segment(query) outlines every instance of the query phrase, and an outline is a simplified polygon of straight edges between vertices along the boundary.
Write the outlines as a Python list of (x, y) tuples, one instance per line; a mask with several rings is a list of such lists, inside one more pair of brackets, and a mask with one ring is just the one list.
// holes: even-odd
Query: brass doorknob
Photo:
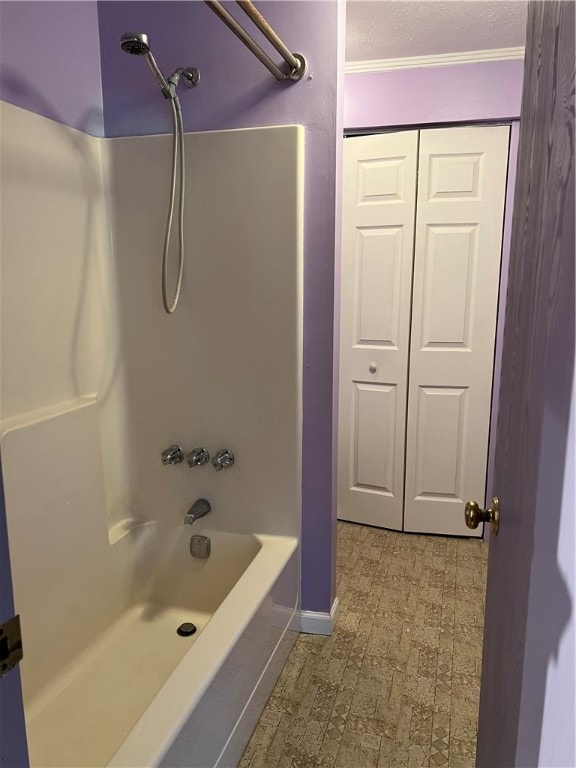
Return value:
[(480, 522), (489, 522), (491, 526), (491, 533), (497, 536), (499, 529), (499, 520), (500, 516), (499, 501), (497, 497), (493, 497), (491, 506), (486, 510), (479, 508), (478, 504), (474, 501), (468, 501), (465, 506), (465, 521), (467, 526), (471, 529), (476, 529)]

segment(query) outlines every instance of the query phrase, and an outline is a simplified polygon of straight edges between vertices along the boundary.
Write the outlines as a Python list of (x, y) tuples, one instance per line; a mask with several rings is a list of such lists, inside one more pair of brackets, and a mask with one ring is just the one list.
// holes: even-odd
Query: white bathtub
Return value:
[[(196, 768), (235, 765), (296, 636), (298, 566), (297, 539), (289, 537), (239, 535), (191, 529), (178, 534), (174, 550), (155, 571), (155, 575), (131, 605), (32, 699), (25, 709), (31, 766), (124, 766), (132, 768), (157, 765)], [(201, 532), (211, 537), (212, 553), (206, 561), (189, 556), (189, 535)], [(199, 629), (192, 637), (180, 637), (175, 631), (182, 622), (193, 622)]]

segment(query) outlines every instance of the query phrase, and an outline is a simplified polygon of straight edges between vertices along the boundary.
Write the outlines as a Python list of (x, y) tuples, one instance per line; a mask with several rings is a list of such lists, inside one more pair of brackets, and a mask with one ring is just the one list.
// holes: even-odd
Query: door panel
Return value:
[[(356, 450), (354, 461), (355, 470), (353, 484), (353, 488), (357, 490), (367, 489), (391, 496), (395, 494), (393, 457), (395, 453), (395, 417), (397, 409), (397, 387), (390, 385), (353, 383), (353, 388), (355, 399), (353, 406), (354, 419), (353, 440)], [(371, 437), (373, 431), (381, 435), (381, 440), (375, 442)]]
[(508, 126), (453, 128), (421, 131), (415, 252), (406, 449), (406, 470), (404, 530), (459, 535), (474, 535), (465, 525), (461, 507), (468, 498), (484, 499), (496, 320), (509, 135)]
[(343, 238), (340, 365), (339, 470), (338, 516), (343, 519), (398, 529), (402, 526), (403, 483), (407, 380), (418, 135), (417, 131), (345, 139), (344, 148)]
[[(416, 420), (417, 443), (415, 455), (416, 499), (430, 498), (446, 501), (459, 501), (462, 494), (462, 464), (464, 429), (468, 419), (467, 406), (468, 389), (459, 387), (419, 387)], [(442, 435), (442, 450), (439, 450), (439, 435)]]
[(470, 325), (470, 312), (473, 302), (472, 294), (477, 260), (477, 226), (459, 225), (454, 226), (438, 225), (431, 226), (426, 230), (425, 237), (422, 286), (423, 304), (421, 310), (421, 350), (459, 347), (469, 351)]
[(356, 346), (378, 346), (398, 349), (402, 302), (400, 292), (402, 256), (402, 229), (397, 227), (367, 227), (357, 229), (357, 242), (355, 254), (355, 282), (354, 286), (355, 326), (354, 340)]

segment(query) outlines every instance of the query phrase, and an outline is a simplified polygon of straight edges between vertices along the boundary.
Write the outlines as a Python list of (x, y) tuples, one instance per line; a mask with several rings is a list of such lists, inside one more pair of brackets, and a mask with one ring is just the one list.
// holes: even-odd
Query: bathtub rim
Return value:
[[(136, 766), (158, 766), (239, 639), (263, 603), (274, 583), (298, 548), (298, 537), (263, 534), (249, 534), (259, 541), (260, 549), (219, 607), (204, 630), (168, 677), (145, 711), (107, 763), (107, 768), (132, 768)], [(288, 609), (290, 615), (283, 633), (292, 626), (299, 603), (299, 584), (295, 604)], [(195, 661), (199, 655), (204, 663), (200, 672)]]

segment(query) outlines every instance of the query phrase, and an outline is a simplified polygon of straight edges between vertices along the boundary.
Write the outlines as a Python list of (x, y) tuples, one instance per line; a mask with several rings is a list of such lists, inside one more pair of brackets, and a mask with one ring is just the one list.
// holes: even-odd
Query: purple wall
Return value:
[(103, 136), (102, 95), (97, 9), (96, 0), (86, 0), (77, 2), (0, 2), (0, 99), (96, 136)]
[(350, 73), (346, 75), (345, 91), (344, 124), (347, 129), (392, 126), (422, 125), (432, 123), (469, 122), (497, 119), (518, 119), (520, 112), (523, 76), (523, 60), (506, 61), (365, 73)]
[[(303, 497), (302, 562), (302, 608), (312, 611), (329, 612), (334, 594), (335, 554), (333, 550), (334, 513), (333, 496), (334, 481), (332, 464), (334, 263), (335, 259), (335, 192), (337, 129), (337, 25), (344, 4), (332, 2), (260, 2), (259, 7), (287, 45), (308, 58), (309, 74), (300, 83), (280, 83), (253, 57), (203, 2), (98, 2), (101, 49), (105, 129), (106, 136), (123, 136), (170, 132), (170, 113), (144, 60), (122, 53), (118, 40), (123, 31), (144, 31), (150, 35), (153, 52), (162, 70), (169, 73), (178, 66), (197, 66), (202, 74), (199, 87), (181, 95), (185, 129), (191, 131), (224, 129), (298, 123), (306, 127), (304, 265)], [(226, 4), (246, 28), (250, 23), (235, 3)]]
[(342, 228), (343, 152), (344, 130), (344, 100), (346, 29), (346, 13), (340, 13), (338, 21), (338, 28), (337, 47), (338, 51), (337, 74), (337, 133), (335, 205), (336, 210), (335, 223), (334, 295), (334, 316), (333, 397), (333, 427), (332, 440), (333, 463), (332, 468), (334, 481), (332, 502), (333, 512), (332, 534), (331, 539), (332, 565), (331, 599), (336, 597), (337, 529), (336, 525), (337, 505), (338, 439), (339, 400), (340, 338), (341, 272)]

